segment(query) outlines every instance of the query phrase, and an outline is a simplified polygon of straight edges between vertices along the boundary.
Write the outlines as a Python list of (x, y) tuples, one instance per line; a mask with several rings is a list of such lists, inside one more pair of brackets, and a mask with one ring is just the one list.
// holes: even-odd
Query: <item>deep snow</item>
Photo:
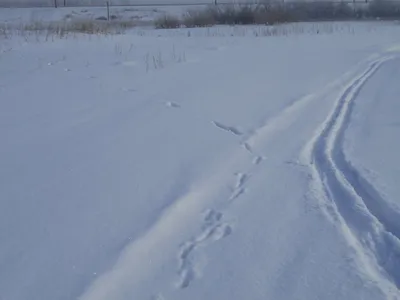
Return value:
[(400, 66), (399, 27), (391, 23), (327, 23), (286, 25), (269, 31), (262, 27), (223, 27), (189, 30), (161, 30), (137, 29), (121, 36), (70, 36), (62, 40), (13, 37), (2, 41), (0, 70), (0, 299), (74, 299), (91, 300), (114, 299), (399, 299), (400, 270), (398, 159), (398, 71)]

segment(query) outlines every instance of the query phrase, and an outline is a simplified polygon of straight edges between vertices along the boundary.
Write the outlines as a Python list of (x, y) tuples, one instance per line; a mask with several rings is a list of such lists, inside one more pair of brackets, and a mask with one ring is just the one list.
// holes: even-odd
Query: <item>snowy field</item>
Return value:
[[(400, 25), (388, 22), (344, 23), (292, 24), (273, 27), (224, 27), (166, 30), (137, 28), (122, 35), (68, 35), (61, 38), (18, 34), (0, 39), (0, 300), (78, 299), (83, 300), (162, 300), (369, 299), (400, 299), (400, 141)], [(1, 20), (11, 16), (5, 12)]]

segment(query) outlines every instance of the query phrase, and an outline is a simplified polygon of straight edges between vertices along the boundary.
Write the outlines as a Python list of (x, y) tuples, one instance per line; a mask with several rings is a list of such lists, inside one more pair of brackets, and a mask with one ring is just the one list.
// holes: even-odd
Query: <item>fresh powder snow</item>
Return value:
[[(0, 38), (0, 299), (9, 300), (77, 299), (82, 300), (104, 300), (305, 299), (400, 299), (400, 162), (398, 158), (400, 151), (400, 26), (393, 22), (283, 24), (275, 27), (242, 26), (163, 30), (139, 27), (118, 35), (95, 35), (69, 34), (64, 37), (17, 33)], [(7, 20), (7, 10), (0, 11), (2, 20)]]

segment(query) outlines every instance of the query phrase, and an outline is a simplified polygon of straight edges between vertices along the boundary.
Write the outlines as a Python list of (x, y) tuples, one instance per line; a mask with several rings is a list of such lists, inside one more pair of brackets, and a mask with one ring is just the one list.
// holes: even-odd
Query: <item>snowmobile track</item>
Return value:
[(321, 193), (318, 197), (329, 199), (326, 204), (328, 214), (334, 219), (339, 221), (349, 241), (353, 245), (360, 260), (364, 266), (366, 272), (379, 282), (384, 282), (385, 287), (381, 286), (382, 290), (397, 299), (400, 286), (400, 218), (395, 211), (391, 210), (388, 203), (384, 200), (370, 183), (347, 161), (343, 152), (344, 135), (349, 123), (353, 107), (359, 93), (368, 80), (377, 72), (382, 65), (394, 57), (383, 57), (371, 63), (362, 73), (351, 80), (340, 94), (330, 115), (322, 125), (319, 131), (310, 142), (308, 156), (309, 163), (313, 174), (313, 182)]

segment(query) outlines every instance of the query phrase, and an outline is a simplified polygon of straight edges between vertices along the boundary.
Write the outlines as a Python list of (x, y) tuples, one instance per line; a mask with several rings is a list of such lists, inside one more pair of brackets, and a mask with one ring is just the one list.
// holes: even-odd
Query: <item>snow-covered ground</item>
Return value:
[(122, 300), (135, 299), (170, 300), (241, 299), (400, 299), (400, 196), (399, 126), (400, 27), (393, 23), (325, 23), (288, 25), (275, 27), (224, 27), (170, 30), (136, 29), (124, 35), (92, 36), (76, 35), (58, 38), (16, 36), (0, 39), (0, 299)]

